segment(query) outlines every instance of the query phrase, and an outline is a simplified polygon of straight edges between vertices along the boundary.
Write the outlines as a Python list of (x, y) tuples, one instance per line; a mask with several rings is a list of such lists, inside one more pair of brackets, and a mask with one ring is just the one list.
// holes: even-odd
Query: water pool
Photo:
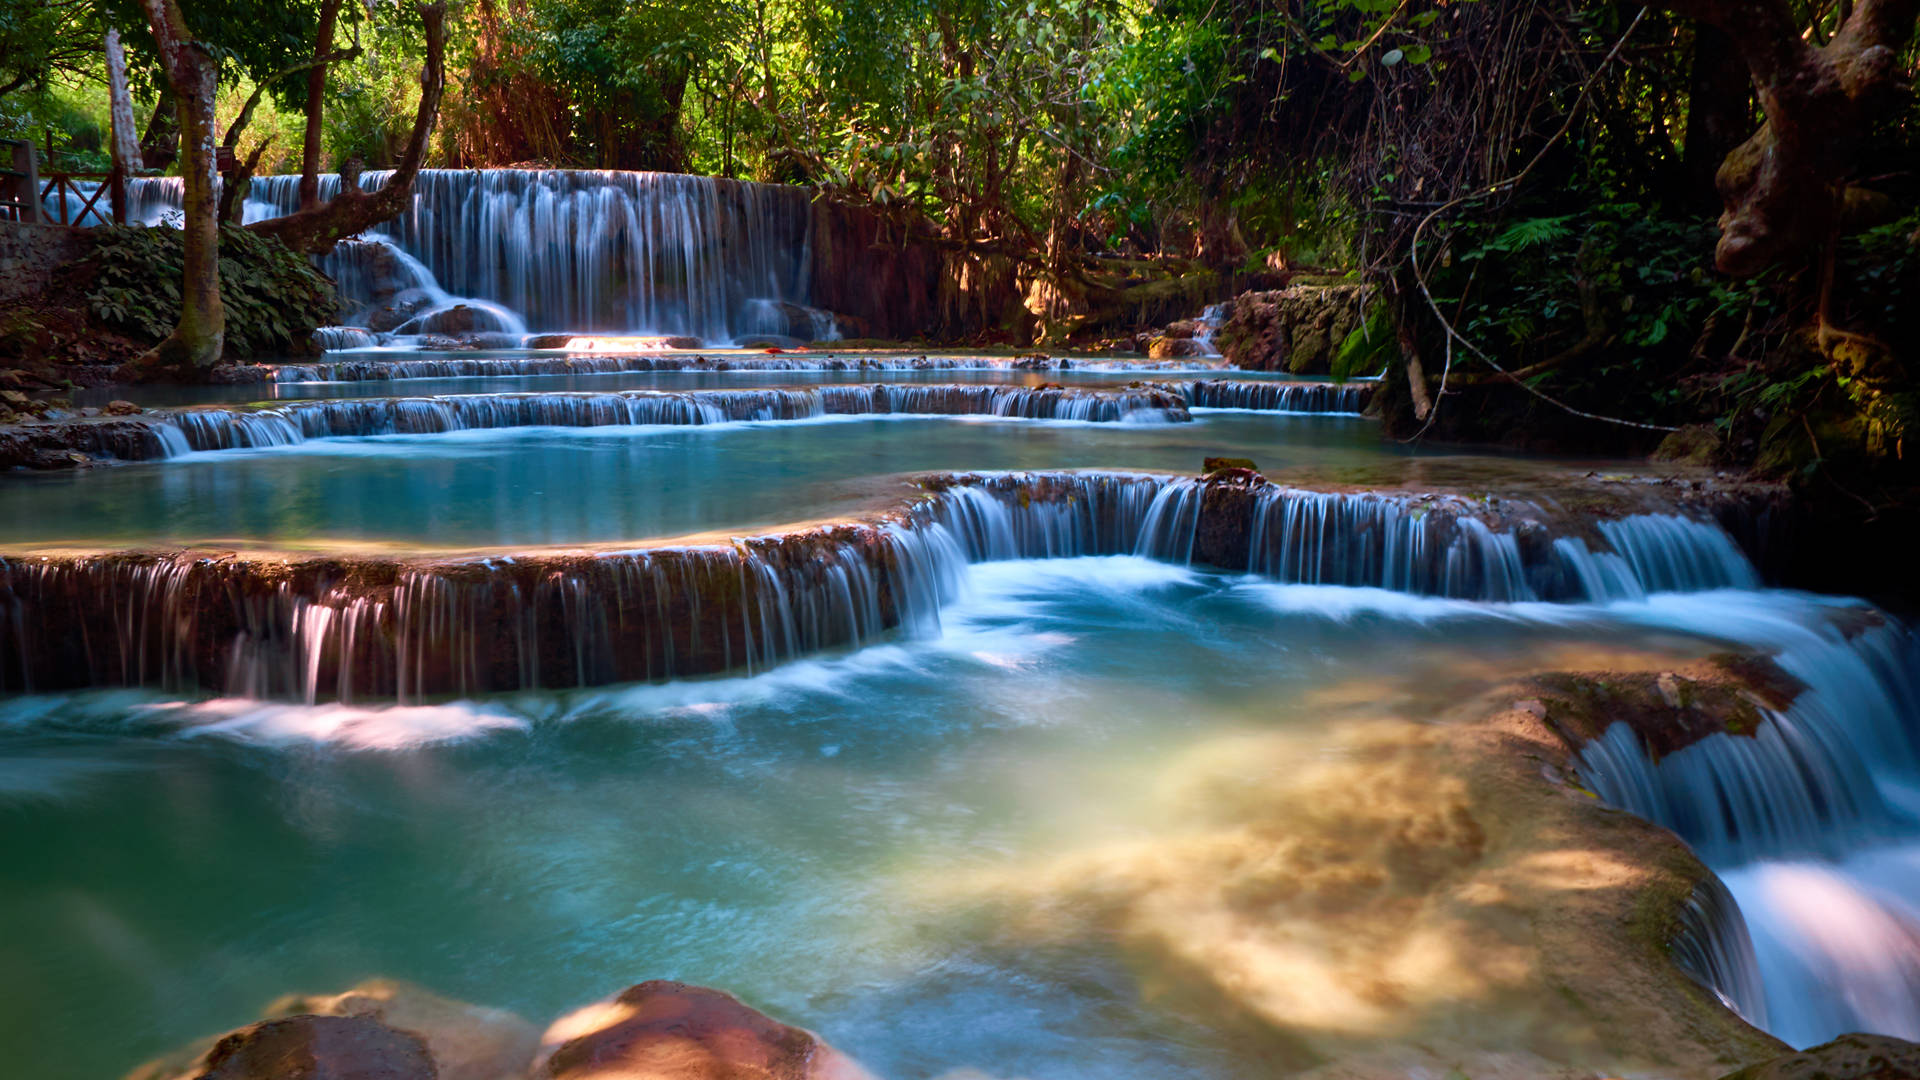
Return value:
[(464, 547), (621, 541), (721, 530), (754, 530), (825, 516), (901, 486), (874, 478), (934, 470), (1106, 467), (1195, 472), (1206, 455), (1250, 456), (1277, 478), (1303, 472), (1377, 483), (1413, 462), (1453, 458), (1384, 441), (1370, 422), (1350, 417), (1287, 417), (1219, 411), (1185, 424), (1112, 424), (936, 417), (843, 418), (720, 424), (697, 427), (518, 428), (430, 435), (327, 439), (253, 451), (225, 451), (72, 474), (0, 477), (0, 544), (134, 545), (203, 542), (295, 546), (349, 542)]
[[(1150, 943), (1115, 935), (1086, 897), (1038, 885), (1017, 906), (1076, 924), (1074, 932), (1020, 934), (1001, 922), (1010, 882), (1045, 883), (1048, 868), (1092, 855), (1145, 875), (1208, 829), (1241, 829), (1240, 809), (1205, 794), (1224, 783), (1287, 787), (1287, 775), (1369, 760), (1340, 733), (1376, 722), (1416, 723), (1494, 681), (1548, 662), (1672, 662), (1725, 646), (1698, 624), (1752, 606), (1817, 624), (1824, 605), (1778, 593), (1610, 607), (1476, 604), (1349, 589), (1281, 585), (1127, 557), (980, 564), (937, 635), (791, 664), (761, 676), (383, 708), (188, 700), (138, 691), (26, 697), (0, 703), (0, 922), (33, 931), (0, 938), (7, 1057), (21, 1076), (115, 1076), (140, 1058), (245, 1021), (283, 992), (336, 990), (371, 975), (395, 976), (541, 1020), (644, 977), (724, 985), (897, 1077), (937, 1076), (962, 1067), (1034, 1079), (1263, 1076), (1286, 1059), (1289, 1033), (1253, 1040), (1230, 1010), (1153, 987), (1171, 978)], [(1285, 977), (1362, 984), (1385, 953), (1302, 959)], [(1325, 823), (1263, 811), (1257, 829), (1312, 838)], [(1396, 1024), (1361, 1022), (1350, 1041), (1398, 1037)], [(1440, 1005), (1410, 1025), (1459, 1021)], [(1218, 777), (1223, 754), (1254, 771)], [(1410, 1001), (1437, 988), (1409, 977)], [(1446, 966), (1423, 977), (1439, 983), (1463, 974)]]

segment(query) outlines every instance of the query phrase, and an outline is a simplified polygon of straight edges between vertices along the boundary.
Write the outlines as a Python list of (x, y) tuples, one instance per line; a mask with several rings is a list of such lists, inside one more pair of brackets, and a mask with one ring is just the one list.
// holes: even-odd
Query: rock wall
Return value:
[(1230, 363), (1249, 370), (1287, 371), (1293, 374), (1329, 374), (1333, 358), (1344, 339), (1360, 325), (1363, 301), (1370, 290), (1364, 285), (1296, 285), (1280, 290), (1242, 293), (1228, 303), (1225, 320), (1213, 341)]
[(53, 271), (62, 264), (81, 257), (91, 248), (91, 234), (84, 230), (57, 226), (0, 221), (0, 305), (28, 299), (45, 293), (50, 287)]

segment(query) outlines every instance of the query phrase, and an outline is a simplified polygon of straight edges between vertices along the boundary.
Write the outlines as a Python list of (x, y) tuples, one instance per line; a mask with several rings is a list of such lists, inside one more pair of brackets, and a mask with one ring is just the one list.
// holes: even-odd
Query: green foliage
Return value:
[(1337, 348), (1330, 365), (1330, 372), (1335, 381), (1342, 382), (1357, 376), (1368, 376), (1380, 373), (1391, 359), (1399, 355), (1397, 332), (1390, 305), (1381, 297), (1370, 297), (1365, 321), (1349, 333)]
[[(336, 319), (338, 302), (331, 282), (307, 261), (278, 242), (233, 226), (221, 227), (220, 287), (226, 314), (226, 358), (236, 360), (308, 353), (313, 330)], [(101, 324), (139, 340), (158, 343), (178, 321), (184, 252), (181, 233), (175, 228), (134, 226), (105, 226), (94, 231), (98, 244), (77, 266), (89, 311)]]

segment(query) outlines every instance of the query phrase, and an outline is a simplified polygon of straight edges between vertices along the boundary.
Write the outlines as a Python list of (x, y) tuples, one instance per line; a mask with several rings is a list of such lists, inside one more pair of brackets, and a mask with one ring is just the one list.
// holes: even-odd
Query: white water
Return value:
[[(456, 303), (482, 309), (521, 332), (536, 330), (686, 335), (721, 344), (746, 333), (766, 333), (769, 306), (785, 302), (806, 306), (811, 271), (812, 211), (803, 189), (674, 174), (568, 170), (428, 170), (416, 177), (410, 210), (371, 231), (364, 240), (390, 244), (407, 258), (416, 279), (408, 286), (431, 291), (439, 315)], [(297, 175), (254, 179), (243, 213), (248, 222), (290, 213), (298, 207)], [(156, 221), (181, 203), (178, 179), (139, 179), (129, 186), (135, 216)], [(378, 299), (365, 279), (356, 279), (349, 263), (364, 256), (345, 246), (322, 264), (341, 281), (344, 296), (364, 307)], [(385, 183), (389, 172), (367, 172), (360, 184), (370, 191)], [(338, 175), (321, 176), (322, 200), (338, 192)], [(417, 329), (399, 328), (402, 334), (430, 332), (434, 320), (423, 315)], [(835, 337), (829, 316), (819, 326), (815, 336)]]

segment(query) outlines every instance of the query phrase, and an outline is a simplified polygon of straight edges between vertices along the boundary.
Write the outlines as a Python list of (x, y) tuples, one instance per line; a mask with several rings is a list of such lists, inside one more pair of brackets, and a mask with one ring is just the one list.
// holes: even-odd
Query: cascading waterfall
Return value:
[[(474, 298), (513, 311), (533, 329), (670, 334), (727, 342), (746, 328), (751, 300), (806, 304), (810, 294), (812, 207), (802, 188), (674, 174), (573, 170), (428, 170), (417, 175), (409, 211), (371, 231), (368, 239), (389, 241), (449, 294)], [(255, 178), (246, 205), (248, 221), (290, 213), (298, 207), (298, 176)], [(178, 179), (139, 179), (129, 185), (134, 214), (150, 219), (181, 204)], [(328, 264), (349, 300), (368, 307), (393, 286), (356, 273), (350, 263), (373, 253), (348, 251)], [(367, 172), (360, 186), (372, 191), (385, 183), (390, 172)], [(322, 200), (338, 192), (339, 176), (321, 176)]]
[[(1857, 1029), (1920, 1038), (1920, 890), (1919, 769), (1920, 643), (1906, 628), (1871, 609), (1838, 603), (1789, 603), (1744, 590), (1648, 599), (1643, 615), (1652, 624), (1722, 638), (1773, 656), (1782, 670), (1805, 686), (1785, 709), (1765, 710), (1754, 732), (1716, 733), (1657, 759), (1626, 724), (1615, 724), (1581, 752), (1582, 775), (1605, 800), (1673, 829), (1726, 881), (1753, 931), (1757, 962), (1768, 989), (1764, 1016), (1771, 1031), (1802, 1047)], [(1674, 524), (1658, 517), (1617, 521), (1609, 535), (1643, 546), (1618, 558), (1655, 582), (1667, 580), (1707, 549), (1656, 559), (1648, 539)]]
[(1372, 397), (1375, 385), (1362, 382), (1333, 383), (1313, 382), (1288, 382), (1210, 379), (1170, 385), (1194, 408), (1220, 408), (1319, 414), (1360, 414)]
[[(1581, 602), (1605, 606), (1606, 617), (1767, 653), (1805, 689), (1751, 732), (1714, 734), (1654, 761), (1631, 728), (1616, 724), (1581, 753), (1582, 777), (1606, 800), (1678, 831), (1725, 881), (1733, 900), (1706, 881), (1684, 914), (1673, 948), (1680, 964), (1748, 1018), (1802, 1045), (1854, 1028), (1920, 1035), (1920, 846), (1915, 829), (1920, 773), (1920, 643), (1901, 625), (1862, 605), (1758, 591), (1756, 574), (1724, 531), (1703, 519), (1663, 511), (1581, 525), (1531, 507), (1438, 496), (1315, 492), (1232, 478), (1203, 481), (1146, 474), (1009, 473), (927, 479), (923, 498), (872, 522), (693, 546), (461, 559), (248, 557), (183, 554), (46, 555), (0, 562), (0, 690), (142, 685), (296, 700), (399, 700), (760, 670), (798, 656), (936, 629), (941, 607), (962, 591), (970, 561), (1122, 554), (1210, 565), (1292, 583), (1365, 587), (1486, 602)], [(435, 407), (357, 401), (302, 404), (273, 418), (296, 432), (441, 425), (462, 399), (424, 399)], [(472, 418), (548, 416), (557, 397), (584, 416), (601, 407), (600, 395), (530, 395), (473, 406)], [(707, 419), (691, 395), (641, 394), (651, 408)], [(796, 391), (781, 408), (828, 411), (820, 391)], [(736, 407), (774, 407), (754, 390)], [(176, 428), (188, 444), (217, 436)]]
[(207, 407), (155, 413), (113, 425), (82, 424), (75, 429), (94, 436), (91, 449), (99, 455), (128, 460), (154, 460), (196, 452), (288, 446), (319, 438), (435, 434), (471, 430), (523, 427), (594, 427), (624, 425), (698, 425), (746, 421), (800, 420), (831, 415), (914, 415), (979, 416), (1093, 422), (1184, 422), (1190, 419), (1179, 399), (1160, 391), (1040, 388), (960, 385), (897, 386), (875, 385), (787, 389), (585, 392), (453, 395), (413, 398), (365, 398), (320, 400), (249, 409)]
[(0, 563), (0, 606), (13, 613), (0, 640), (0, 688), (30, 688), (29, 676), (74, 685), (166, 685), (275, 696), (414, 697), (668, 677), (763, 666), (819, 649), (858, 644), (888, 629), (931, 625), (970, 560), (1118, 554), (1201, 562), (1303, 583), (1358, 585), (1484, 600), (1542, 598), (1532, 583), (1572, 581), (1552, 543), (1519, 545), (1511, 528), (1492, 528), (1472, 502), (1363, 493), (1327, 494), (1266, 485), (1253, 488), (1150, 475), (1019, 473), (930, 480), (931, 496), (879, 522), (737, 541), (729, 547), (662, 548), (630, 553), (537, 553), (469, 561), (252, 559), (142, 554), (34, 558)]
[[(284, 364), (272, 366), (273, 381), (284, 383), (343, 382), (506, 376), (613, 374), (653, 372), (784, 371), (961, 371), (1064, 370), (1140, 372), (1191, 370), (1193, 365), (1175, 360), (1149, 365), (1133, 362), (1078, 361), (1053, 357), (1042, 363), (991, 357), (781, 355), (743, 356), (660, 355), (648, 352), (517, 357), (451, 357), (358, 358), (310, 364)], [(1185, 394), (1175, 386), (1167, 385), (1167, 392)]]
[(1699, 883), (1680, 911), (1681, 927), (1670, 945), (1676, 965), (1716, 995), (1729, 1008), (1757, 1027), (1766, 1027), (1768, 1020), (1764, 988), (1750, 934), (1743, 915), (1725, 884), (1713, 876)]

